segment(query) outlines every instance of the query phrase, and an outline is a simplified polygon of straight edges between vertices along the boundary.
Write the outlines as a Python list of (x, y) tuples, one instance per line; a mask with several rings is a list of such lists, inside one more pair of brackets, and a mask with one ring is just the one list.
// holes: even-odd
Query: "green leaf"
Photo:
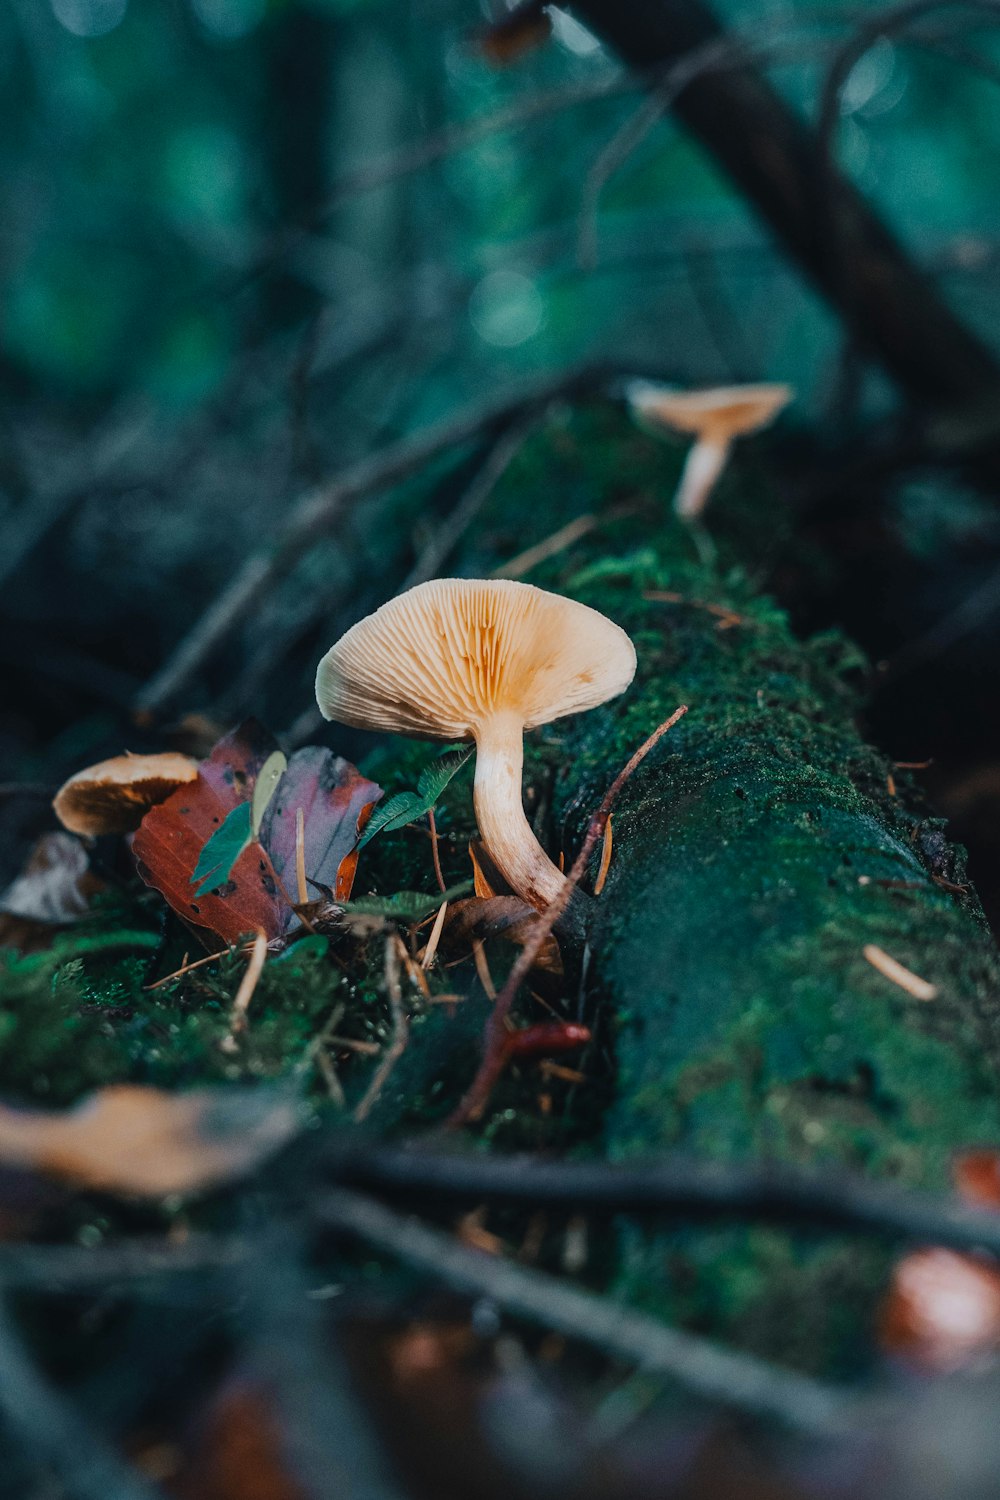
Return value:
[(216, 889), (228, 880), (233, 866), (252, 839), (252, 804), (248, 801), (237, 804), (203, 846), (191, 878), (191, 886), (206, 893)]
[(405, 826), (417, 819), (426, 809), (419, 794), (414, 792), (403, 792), (392, 797), (373, 811), (358, 841), (358, 849), (362, 848), (378, 833), (387, 829), (393, 829)]
[(251, 804), (251, 831), (254, 838), (258, 836), (264, 815), (274, 793), (287, 767), (287, 757), (278, 749), (268, 756), (256, 777)]
[(474, 752), (474, 746), (470, 745), (444, 755), (425, 768), (418, 781), (418, 791), (398, 793), (373, 812), (358, 842), (359, 849), (365, 846), (377, 833), (407, 826), (431, 810), (446, 787)]
[(474, 753), (475, 747), (473, 743), (442, 756), (425, 768), (418, 781), (418, 792), (426, 800), (425, 812), (435, 805), (444, 790), (458, 772), (467, 762)]
[(408, 891), (398, 892), (389, 897), (369, 896), (342, 903), (342, 909), (349, 914), (379, 916), (410, 922), (417, 921), (437, 910), (443, 902), (458, 899), (469, 894), (473, 888), (473, 881), (465, 881), (441, 893), (430, 894)]

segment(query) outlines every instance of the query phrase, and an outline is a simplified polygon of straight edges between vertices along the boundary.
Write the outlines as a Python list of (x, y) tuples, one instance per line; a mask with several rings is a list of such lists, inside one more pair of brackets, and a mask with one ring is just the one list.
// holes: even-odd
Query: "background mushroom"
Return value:
[(690, 519), (702, 515), (713, 487), (726, 464), (733, 441), (768, 427), (795, 395), (790, 385), (768, 384), (721, 387), (687, 393), (646, 381), (631, 381), (625, 394), (634, 415), (642, 424), (696, 436), (696, 441), (689, 452), (673, 503), (677, 515)]
[(447, 741), (474, 739), (477, 749), (474, 801), (477, 822), (488, 853), (513, 891), (542, 909), (561, 891), (565, 879), (543, 851), (525, 818), (521, 796), (524, 730), (594, 707), (624, 691), (635, 673), (636, 653), (627, 634), (599, 612), (576, 602), (519, 582), (460, 579), (425, 582), (395, 598), (349, 630), (319, 663), (316, 696), (323, 717), (358, 727)]
[(125, 833), (136, 830), (149, 808), (165, 800), (179, 786), (198, 778), (198, 762), (174, 751), (140, 756), (127, 752), (75, 773), (61, 788), (54, 799), (53, 808), (62, 825), (72, 832), (87, 836)]

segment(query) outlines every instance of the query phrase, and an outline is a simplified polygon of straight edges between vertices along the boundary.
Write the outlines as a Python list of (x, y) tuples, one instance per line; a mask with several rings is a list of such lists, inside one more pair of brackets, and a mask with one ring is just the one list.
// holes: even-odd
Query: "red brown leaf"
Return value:
[(196, 929), (206, 946), (215, 946), (209, 934), (225, 943), (236, 943), (245, 933), (263, 930), (271, 942), (282, 937), (293, 914), (279, 889), (259, 843), (251, 843), (234, 864), (228, 881), (212, 893), (192, 889), (191, 881), (202, 847), (236, 806), (251, 799), (256, 776), (269, 755), (279, 748), (269, 732), (252, 719), (218, 742), (208, 759), (200, 764), (197, 782), (181, 787), (165, 801), (147, 813), (134, 837), (133, 850), (140, 876), (163, 895), (175, 912)]
[(318, 746), (296, 751), (276, 787), (261, 824), (259, 836), (239, 855), (226, 882), (211, 892), (191, 884), (202, 848), (238, 804), (252, 801), (256, 779), (267, 758), (279, 747), (268, 731), (252, 719), (218, 742), (208, 759), (200, 764), (197, 782), (184, 786), (147, 814), (135, 836), (133, 848), (140, 876), (163, 895), (176, 913), (195, 928), (207, 947), (236, 942), (247, 933), (263, 930), (269, 943), (279, 943), (300, 923), (292, 903), (296, 902), (296, 813), (302, 809), (306, 877), (332, 890), (336, 901), (349, 897), (356, 867), (358, 834), (382, 790), (345, 760)]

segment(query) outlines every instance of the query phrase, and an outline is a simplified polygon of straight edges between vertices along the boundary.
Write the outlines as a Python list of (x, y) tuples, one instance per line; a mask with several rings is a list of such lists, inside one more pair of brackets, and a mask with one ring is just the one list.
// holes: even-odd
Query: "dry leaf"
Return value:
[(88, 913), (91, 898), (104, 887), (90, 871), (88, 853), (78, 838), (63, 832), (53, 832), (44, 835), (35, 845), (22, 872), (0, 897), (0, 942), (12, 927), (11, 917), (21, 923), (59, 926), (71, 924)]
[[(442, 941), (448, 951), (454, 953), (472, 948), (475, 943), (499, 937), (524, 947), (541, 917), (537, 910), (517, 896), (493, 896), (483, 899), (474, 897), (456, 902), (449, 908)], [(549, 935), (535, 961), (535, 967), (556, 974), (564, 972), (557, 940)]]
[(132, 846), (140, 876), (163, 895), (174, 910), (196, 930), (207, 947), (236, 943), (244, 934), (263, 929), (271, 941), (280, 938), (291, 914), (257, 843), (253, 841), (236, 860), (226, 884), (213, 892), (196, 892), (190, 883), (203, 846), (239, 803), (250, 801), (258, 772), (278, 747), (271, 734), (252, 719), (218, 742), (209, 758), (200, 764), (197, 782), (181, 788), (145, 815)]
[(84, 1188), (146, 1198), (198, 1192), (242, 1176), (285, 1144), (300, 1128), (299, 1111), (287, 1097), (261, 1088), (207, 1089), (175, 1094), (147, 1087), (123, 1085), (101, 1089), (67, 1112), (51, 1113), (0, 1106), (0, 1165), (32, 1168)]
[(929, 1248), (908, 1254), (896, 1265), (881, 1313), (881, 1342), (884, 1349), (922, 1368), (943, 1373), (957, 1368), (1000, 1347), (1000, 1270), (981, 1259), (940, 1248)]

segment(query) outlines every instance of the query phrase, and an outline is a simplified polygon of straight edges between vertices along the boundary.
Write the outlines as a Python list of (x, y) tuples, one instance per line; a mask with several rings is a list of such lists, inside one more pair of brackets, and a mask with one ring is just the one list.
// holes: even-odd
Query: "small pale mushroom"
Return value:
[(795, 396), (791, 387), (783, 384), (741, 385), (686, 392), (645, 381), (631, 381), (625, 393), (635, 418), (642, 424), (693, 436), (697, 439), (690, 449), (674, 500), (676, 514), (690, 520), (700, 516), (727, 461), (734, 440), (767, 428)]
[(488, 854), (512, 890), (535, 907), (544, 908), (560, 893), (566, 880), (540, 846), (527, 821), (522, 804), (523, 731), (592, 708), (626, 690), (637, 668), (634, 646), (624, 631), (596, 610), (533, 586), (508, 580), (445, 579), (420, 584), (392, 600), (350, 629), (319, 663), (316, 681), (317, 702), (324, 717), (357, 727), (444, 741), (475, 740), (477, 753), (473, 799), (477, 823)]
[(75, 773), (61, 788), (54, 799), (53, 808), (62, 825), (73, 833), (86, 836), (127, 833), (137, 829), (147, 811), (170, 796), (178, 787), (198, 778), (198, 761), (173, 751), (140, 756), (127, 752)]

